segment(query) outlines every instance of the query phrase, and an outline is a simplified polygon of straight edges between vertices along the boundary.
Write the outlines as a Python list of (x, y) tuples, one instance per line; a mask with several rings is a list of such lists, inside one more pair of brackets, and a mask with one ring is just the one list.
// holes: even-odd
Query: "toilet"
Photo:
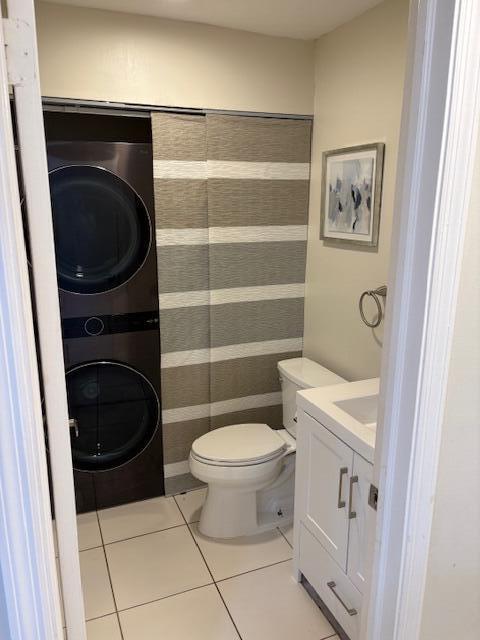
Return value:
[(263, 423), (236, 424), (216, 429), (193, 441), (189, 459), (191, 474), (208, 485), (207, 493), (200, 517), (199, 530), (205, 536), (217, 538), (230, 538), (258, 533), (291, 523), (293, 518), (296, 436), (296, 392), (303, 389), (343, 383), (344, 379), (308, 358), (301, 357), (277, 362), (282, 390), (283, 416), (283, 429), (276, 430)]

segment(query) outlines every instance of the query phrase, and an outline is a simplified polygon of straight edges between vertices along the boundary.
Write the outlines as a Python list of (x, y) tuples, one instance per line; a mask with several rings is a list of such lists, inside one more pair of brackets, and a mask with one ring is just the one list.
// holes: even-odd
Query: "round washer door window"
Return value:
[(130, 279), (142, 265), (149, 251), (151, 240), (151, 225), (149, 215), (143, 202), (132, 188), (123, 180), (108, 170), (97, 167), (79, 165), (60, 168), (50, 172), (50, 187), (56, 251), (58, 282), (61, 289), (75, 293), (88, 294), (100, 293), (116, 288)]
[(74, 469), (86, 471), (100, 471), (115, 468), (131, 460), (143, 450), (151, 440), (156, 430), (159, 419), (159, 404), (157, 394), (148, 380), (137, 371), (125, 365), (111, 362), (93, 362), (73, 368), (66, 374), (68, 403), (71, 422), (70, 434)]

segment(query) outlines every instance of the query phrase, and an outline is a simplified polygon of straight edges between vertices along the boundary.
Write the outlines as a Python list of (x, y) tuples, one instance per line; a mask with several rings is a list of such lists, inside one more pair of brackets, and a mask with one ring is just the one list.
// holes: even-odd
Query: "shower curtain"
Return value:
[(152, 117), (157, 247), (159, 276), (164, 456), (167, 466), (187, 460), (192, 441), (213, 428), (245, 422), (265, 422), (273, 427), (280, 427), (282, 422), (281, 394), (276, 362), (301, 355), (303, 334), (303, 310), (310, 159), (311, 121), (211, 114), (204, 116), (153, 113)]

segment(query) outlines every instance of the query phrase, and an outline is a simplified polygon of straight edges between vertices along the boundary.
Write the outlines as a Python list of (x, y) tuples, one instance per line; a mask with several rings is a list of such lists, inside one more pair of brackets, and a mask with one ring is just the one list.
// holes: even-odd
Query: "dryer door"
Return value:
[(143, 451), (151, 440), (157, 428), (159, 420), (159, 402), (156, 392), (148, 380), (135, 369), (121, 363), (101, 361), (82, 364), (68, 371), (66, 376), (69, 413), (72, 422), (71, 437), (73, 463), (74, 469), (86, 471), (100, 471), (112, 469), (130, 461)]
[(50, 185), (59, 288), (70, 292), (82, 294), (97, 294), (119, 287), (131, 278), (143, 264), (147, 256), (152, 239), (151, 223), (145, 204), (134, 190), (125, 181), (106, 169), (93, 166), (76, 165), (58, 168), (50, 172)]

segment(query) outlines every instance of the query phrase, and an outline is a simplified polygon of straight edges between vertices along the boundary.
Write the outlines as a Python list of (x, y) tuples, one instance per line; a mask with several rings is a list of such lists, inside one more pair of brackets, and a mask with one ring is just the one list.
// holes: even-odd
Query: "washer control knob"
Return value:
[(96, 317), (90, 317), (85, 321), (84, 328), (86, 333), (91, 336), (95, 336), (100, 335), (103, 331), (105, 327), (103, 322), (100, 318)]

